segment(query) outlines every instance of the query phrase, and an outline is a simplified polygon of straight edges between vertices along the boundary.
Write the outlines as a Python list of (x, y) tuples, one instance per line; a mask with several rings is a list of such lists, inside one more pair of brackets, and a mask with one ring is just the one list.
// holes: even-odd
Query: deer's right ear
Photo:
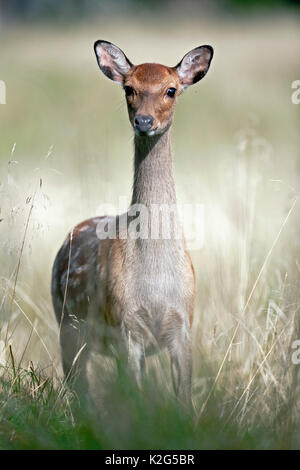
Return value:
[(94, 43), (94, 48), (98, 63), (101, 70), (108, 78), (121, 84), (123, 84), (126, 76), (129, 71), (133, 65), (126, 56), (123, 51), (113, 44), (107, 41), (99, 40)]

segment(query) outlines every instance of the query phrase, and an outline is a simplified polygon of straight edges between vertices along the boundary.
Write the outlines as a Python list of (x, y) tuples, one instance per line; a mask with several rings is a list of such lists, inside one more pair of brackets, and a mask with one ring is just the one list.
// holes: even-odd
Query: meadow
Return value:
[[(300, 106), (291, 102), (292, 82), (300, 78), (300, 34), (298, 16), (271, 16), (248, 18), (174, 19), (168, 22), (157, 19), (98, 19), (75, 26), (35, 25), (1, 26), (0, 77), (6, 84), (6, 103), (0, 109), (0, 449), (296, 449), (300, 447), (300, 426), (299, 365), (292, 362), (294, 341), (300, 340), (300, 195)], [(196, 416), (190, 416), (179, 408), (172, 391), (168, 359), (165, 352), (148, 360), (146, 383), (142, 392), (138, 391), (123, 377), (117, 377), (109, 361), (94, 354), (90, 364), (91, 388), (100, 405), (92, 417), (62, 379), (58, 333), (50, 296), (51, 269), (57, 251), (69, 229), (80, 221), (98, 214), (104, 203), (119, 208), (119, 197), (129, 200), (132, 182), (132, 136), (122, 89), (105, 78), (99, 71), (93, 51), (95, 39), (106, 39), (120, 46), (133, 63), (152, 62), (174, 65), (192, 48), (202, 44), (211, 44), (216, 51), (207, 77), (184, 93), (177, 105), (173, 133), (174, 172), (179, 203), (203, 206), (203, 245), (191, 251), (197, 279), (197, 298), (193, 328), (193, 401)]]

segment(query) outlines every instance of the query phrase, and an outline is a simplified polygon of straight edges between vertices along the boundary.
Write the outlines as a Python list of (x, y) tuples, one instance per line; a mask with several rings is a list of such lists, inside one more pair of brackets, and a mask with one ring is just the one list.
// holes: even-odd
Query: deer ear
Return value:
[(209, 68), (213, 55), (213, 48), (208, 45), (203, 45), (192, 50), (185, 55), (181, 61), (175, 68), (177, 72), (181, 84), (184, 88), (193, 84), (197, 82), (203, 78), (206, 74)]
[(94, 43), (94, 48), (98, 63), (101, 70), (108, 78), (123, 85), (125, 77), (133, 65), (125, 55), (122, 50), (113, 44), (107, 41), (99, 40)]

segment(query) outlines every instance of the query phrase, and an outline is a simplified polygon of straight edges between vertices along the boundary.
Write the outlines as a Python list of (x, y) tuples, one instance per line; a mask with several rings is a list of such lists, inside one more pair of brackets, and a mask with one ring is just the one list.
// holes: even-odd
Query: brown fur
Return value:
[(154, 118), (154, 128), (160, 127), (165, 128), (173, 116), (173, 111), (176, 100), (171, 98), (166, 95), (166, 90), (172, 87), (178, 90), (177, 96), (181, 95), (181, 88), (178, 76), (176, 72), (173, 68), (164, 66), (159, 64), (145, 63), (133, 68), (128, 75), (124, 83), (125, 86), (131, 86), (135, 91), (134, 95), (127, 100), (130, 121), (134, 125), (134, 117), (137, 113), (147, 115), (152, 115)]

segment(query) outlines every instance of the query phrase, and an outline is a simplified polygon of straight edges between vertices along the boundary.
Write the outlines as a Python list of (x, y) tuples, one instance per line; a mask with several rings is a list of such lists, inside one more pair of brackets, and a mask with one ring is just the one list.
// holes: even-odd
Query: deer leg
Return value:
[(143, 345), (142, 340), (138, 337), (132, 336), (130, 329), (126, 327), (123, 327), (123, 337), (125, 346), (127, 365), (129, 373), (136, 383), (139, 389), (143, 388), (142, 387), (142, 378), (144, 374), (145, 366), (145, 357)]
[(60, 342), (61, 348), (63, 369), (66, 381), (80, 394), (85, 395), (88, 390), (87, 364), (89, 353), (86, 330), (85, 326), (76, 324), (70, 319), (69, 315), (65, 314), (65, 317), (61, 325), (60, 332)]
[(180, 333), (170, 343), (168, 348), (171, 362), (171, 375), (175, 393), (178, 399), (181, 403), (190, 407), (192, 406), (191, 393), (192, 367), (192, 360), (190, 338), (185, 334)]

